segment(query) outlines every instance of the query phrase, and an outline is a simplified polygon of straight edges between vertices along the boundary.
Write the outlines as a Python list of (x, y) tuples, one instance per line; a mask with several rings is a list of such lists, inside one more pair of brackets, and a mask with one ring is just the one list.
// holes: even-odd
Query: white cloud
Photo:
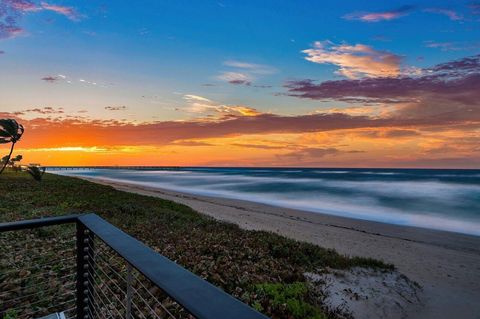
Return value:
[(210, 102), (212, 101), (204, 97), (196, 95), (189, 94), (185, 94), (183, 98), (190, 101), (197, 101)]
[(237, 105), (228, 105), (217, 103), (207, 98), (200, 96), (191, 94), (187, 94), (182, 97), (186, 100), (188, 104), (186, 111), (192, 113), (201, 113), (206, 115), (213, 114), (219, 116), (226, 116), (230, 115), (241, 116), (256, 116), (262, 113), (253, 108), (247, 106)]
[(272, 74), (277, 72), (277, 69), (267, 65), (258, 64), (241, 61), (233, 60), (228, 60), (224, 62), (224, 65), (231, 67), (247, 70), (252, 73), (257, 74)]

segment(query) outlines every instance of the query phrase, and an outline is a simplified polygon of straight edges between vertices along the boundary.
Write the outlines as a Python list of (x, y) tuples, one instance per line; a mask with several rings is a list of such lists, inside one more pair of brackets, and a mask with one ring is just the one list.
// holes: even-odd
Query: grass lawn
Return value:
[(372, 267), (390, 269), (394, 267), (369, 258), (350, 258), (340, 255), (334, 251), (311, 244), (296, 241), (268, 232), (243, 230), (235, 225), (216, 221), (200, 214), (186, 206), (162, 199), (119, 191), (109, 187), (74, 178), (46, 174), (42, 182), (37, 182), (25, 173), (6, 172), (0, 176), (0, 222), (76, 213), (94, 212), (169, 258), (266, 314), (275, 318), (338, 318), (338, 312), (322, 305), (322, 293), (311, 288), (303, 274), (308, 271), (320, 271), (326, 268), (348, 268), (353, 266)]

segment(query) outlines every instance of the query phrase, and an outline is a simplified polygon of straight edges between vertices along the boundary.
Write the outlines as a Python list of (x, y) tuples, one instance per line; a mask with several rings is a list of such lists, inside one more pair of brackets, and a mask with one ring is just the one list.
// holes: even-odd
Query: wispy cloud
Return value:
[(200, 96), (191, 94), (187, 94), (182, 97), (188, 104), (187, 111), (193, 113), (202, 114), (203, 116), (214, 115), (213, 119), (229, 117), (234, 116), (256, 116), (262, 114), (262, 113), (253, 108), (245, 106), (239, 105), (227, 105), (215, 102), (207, 98)]
[(313, 48), (301, 51), (307, 55), (306, 60), (320, 64), (333, 64), (339, 67), (337, 73), (351, 79), (363, 77), (388, 77), (400, 75), (400, 67), (401, 57), (392, 53), (386, 51), (376, 50), (369, 46), (361, 44), (350, 45), (346, 44), (335, 45), (332, 41), (318, 41), (314, 43)]
[(183, 96), (183, 99), (187, 101), (188, 106), (186, 110), (191, 113), (201, 113), (216, 112), (217, 110), (217, 104), (210, 100), (210, 99), (197, 95), (191, 94), (187, 94)]
[[(242, 85), (251, 86), (253, 81), (260, 77), (276, 73), (279, 71), (275, 68), (267, 65), (235, 60), (226, 60), (223, 64), (228, 67), (233, 69), (231, 70), (222, 72), (221, 74), (217, 75), (216, 79), (223, 81), (236, 85)], [(262, 85), (257, 87), (263, 87)]]
[(74, 8), (66, 6), (62, 6), (53, 4), (46, 2), (41, 2), (40, 6), (41, 6), (42, 9), (55, 12), (55, 13), (66, 16), (68, 19), (76, 21), (80, 19), (81, 16), (79, 14)]
[(468, 6), (472, 14), (476, 15), (480, 15), (480, 2), (471, 2)]
[(447, 16), (449, 19), (454, 21), (463, 20), (463, 16), (455, 11), (450, 9), (438, 8), (427, 8), (423, 11), (430, 13), (439, 14)]
[(342, 18), (349, 20), (356, 20), (366, 22), (376, 22), (393, 20), (409, 14), (414, 8), (413, 6), (403, 6), (394, 10), (375, 12), (356, 12), (347, 14)]
[(224, 65), (231, 67), (248, 70), (250, 72), (254, 74), (272, 74), (277, 72), (279, 71), (275, 68), (271, 66), (260, 64), (251, 63), (243, 61), (232, 60), (228, 60), (224, 62)]
[(479, 48), (480, 48), (480, 42), (473, 43), (459, 42), (441, 42), (433, 41), (429, 40), (424, 42), (426, 47), (439, 49), (442, 51), (454, 51), (471, 50), (475, 50)]
[(251, 83), (253, 79), (253, 77), (247, 73), (237, 72), (224, 72), (217, 76), (217, 79), (228, 82), (228, 83), (236, 85), (247, 85), (247, 86), (251, 85)]

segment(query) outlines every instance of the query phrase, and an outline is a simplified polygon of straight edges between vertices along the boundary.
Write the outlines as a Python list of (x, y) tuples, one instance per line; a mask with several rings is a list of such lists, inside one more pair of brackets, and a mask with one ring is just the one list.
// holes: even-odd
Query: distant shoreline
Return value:
[(162, 189), (106, 180), (98, 178), (89, 178), (79, 177), (93, 182), (111, 186), (119, 190), (167, 199), (189, 206), (199, 212), (219, 220), (234, 223), (245, 229), (271, 231), (297, 240), (309, 242), (333, 249), (342, 254), (376, 258), (395, 265), (401, 272), (422, 285), (428, 300), (419, 318), (435, 318), (455, 315), (466, 318), (473, 313), (480, 313), (480, 304), (477, 302), (480, 298), (480, 237), (408, 226), (401, 226), (335, 216), (277, 207), (246, 201), (188, 194)]

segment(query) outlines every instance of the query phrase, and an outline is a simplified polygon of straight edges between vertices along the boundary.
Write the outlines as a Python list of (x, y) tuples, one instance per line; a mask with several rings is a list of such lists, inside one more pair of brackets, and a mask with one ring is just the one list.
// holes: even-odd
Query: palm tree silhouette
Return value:
[(32, 165), (29, 165), (27, 168), (27, 172), (37, 181), (41, 181), (43, 176), (45, 173), (45, 167), (40, 168), (40, 167)]
[(24, 127), (15, 120), (13, 119), (0, 119), (0, 144), (4, 144), (11, 143), (10, 153), (7, 156), (6, 160), (3, 165), (0, 171), (0, 175), (2, 173), (9, 162), (15, 145), (20, 139), (24, 132)]
[[(23, 157), (23, 155), (18, 155), (10, 159), (10, 163), (12, 168), (17, 172), (22, 169), (21, 168), (20, 162), (22, 161)], [(18, 162), (18, 166), (16, 165)]]

